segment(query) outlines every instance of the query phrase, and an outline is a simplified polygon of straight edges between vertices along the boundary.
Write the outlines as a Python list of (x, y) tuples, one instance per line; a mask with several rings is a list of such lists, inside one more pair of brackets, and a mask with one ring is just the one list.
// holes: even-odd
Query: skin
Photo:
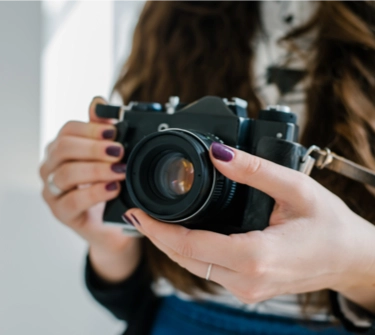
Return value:
[[(119, 162), (125, 153), (122, 146), (111, 139), (103, 139), (103, 132), (107, 130), (116, 130), (111, 120), (97, 118), (95, 114), (95, 106), (99, 103), (105, 104), (106, 100), (99, 98), (94, 98), (89, 107), (90, 123), (69, 121), (61, 130), (56, 138), (48, 147), (46, 151), (46, 158), (40, 169), (40, 175), (44, 183), (43, 196), (55, 217), (76, 232), (88, 242), (90, 260), (94, 269), (102, 279), (112, 284), (128, 277), (133, 272), (140, 260), (140, 246), (139, 239), (124, 235), (121, 228), (103, 225), (102, 218), (105, 202), (118, 196), (120, 189), (119, 181), (125, 180), (125, 173), (116, 173), (111, 170), (111, 166)], [(47, 177), (54, 172), (54, 184), (65, 192), (59, 196), (52, 195), (47, 186)], [(106, 149), (110, 146), (120, 147), (120, 156), (114, 157), (106, 154)], [(118, 188), (109, 192), (105, 186), (114, 182)], [(78, 185), (89, 185), (83, 188)]]
[(254, 187), (268, 194), (275, 199), (276, 203), (270, 219), (270, 225), (265, 230), (227, 236), (207, 231), (191, 230), (181, 226), (162, 223), (151, 218), (139, 209), (132, 209), (127, 212), (127, 216), (133, 218), (133, 222), (139, 231), (146, 236), (162, 251), (181, 266), (197, 276), (205, 278), (209, 264), (213, 264), (210, 279), (226, 288), (243, 302), (252, 303), (268, 299), (278, 295), (310, 292), (328, 288), (336, 291), (370, 311), (375, 313), (375, 227), (349, 209), (342, 200), (309, 177), (301, 173), (231, 148), (226, 148), (235, 156), (229, 163), (214, 158), (211, 151), (211, 159), (216, 168), (225, 176), (237, 182)]
[[(370, 311), (375, 312), (375, 227), (354, 213), (336, 196), (309, 177), (298, 172), (234, 149), (226, 148), (234, 153), (231, 162), (218, 161), (210, 153), (212, 162), (219, 171), (230, 179), (259, 189), (273, 197), (276, 203), (270, 219), (270, 226), (265, 230), (227, 236), (207, 231), (190, 230), (181, 226), (167, 224), (154, 220), (139, 209), (131, 209), (126, 214), (141, 233), (148, 237), (156, 246), (181, 266), (197, 276), (205, 278), (209, 264), (213, 264), (210, 280), (220, 284), (245, 303), (253, 303), (283, 294), (310, 292), (327, 288), (337, 291)], [(119, 182), (125, 178), (125, 174), (111, 172), (111, 165), (120, 161), (124, 153), (123, 147), (119, 158), (106, 155), (105, 150), (108, 146), (121, 145), (102, 138), (103, 130), (114, 129), (113, 122), (97, 118), (94, 112), (96, 103), (106, 103), (101, 98), (95, 98), (89, 107), (90, 123), (70, 122), (64, 126), (56, 138), (48, 147), (46, 159), (39, 171), (46, 186), (48, 174), (54, 173), (54, 183), (65, 192), (59, 196), (53, 196), (45, 185), (42, 195), (57, 218), (89, 242), (89, 255), (93, 268), (101, 278), (109, 283), (117, 283), (127, 278), (134, 270), (140, 259), (140, 239), (124, 235), (120, 228), (103, 225), (101, 220), (105, 203), (119, 194)], [(116, 190), (108, 191), (105, 186), (115, 181), (118, 186)]]

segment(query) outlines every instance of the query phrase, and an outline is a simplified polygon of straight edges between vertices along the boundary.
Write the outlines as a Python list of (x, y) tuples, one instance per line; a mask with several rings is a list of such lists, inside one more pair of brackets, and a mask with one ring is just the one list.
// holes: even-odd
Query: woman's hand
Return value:
[[(125, 179), (125, 168), (124, 164), (119, 163), (124, 154), (124, 149), (121, 144), (113, 141), (116, 135), (116, 129), (110, 120), (99, 119), (95, 114), (95, 106), (99, 103), (106, 103), (102, 98), (95, 98), (89, 107), (90, 119), (89, 123), (74, 121), (68, 122), (60, 131), (57, 137), (48, 147), (46, 151), (46, 158), (40, 169), (40, 174), (44, 183), (43, 196), (56, 218), (72, 229), (89, 242), (91, 262), (98, 274), (109, 281), (118, 281), (123, 279), (134, 269), (139, 259), (139, 243), (136, 238), (132, 238), (124, 235), (121, 228), (104, 225), (102, 219), (105, 202), (118, 196), (120, 188), (119, 182)], [(53, 195), (48, 186), (48, 178), (52, 173), (53, 183), (62, 191), (62, 195)], [(127, 264), (124, 258), (129, 258)]]
[[(215, 143), (211, 148), (211, 159), (216, 168), (223, 174), (234, 181), (259, 189), (275, 199), (275, 206), (270, 218), (269, 227), (262, 231), (254, 231), (242, 234), (224, 235), (207, 231), (190, 230), (182, 226), (162, 223), (151, 218), (139, 209), (132, 209), (127, 212), (127, 217), (132, 217), (136, 227), (173, 260), (192, 273), (205, 279), (209, 264), (213, 264), (210, 279), (226, 288), (244, 302), (252, 303), (268, 299), (277, 295), (310, 292), (326, 288), (330, 288), (343, 293), (363, 289), (372, 290), (372, 297), (367, 294), (368, 303), (375, 305), (375, 276), (375, 227), (355, 214), (336, 196), (309, 177), (301, 173), (231, 148)], [(356, 294), (350, 296), (355, 301)]]

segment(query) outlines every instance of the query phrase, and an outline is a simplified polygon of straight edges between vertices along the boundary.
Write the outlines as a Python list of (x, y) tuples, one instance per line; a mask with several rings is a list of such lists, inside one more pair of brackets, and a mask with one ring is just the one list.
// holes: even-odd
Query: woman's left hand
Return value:
[(220, 284), (242, 301), (248, 303), (258, 302), (279, 295), (315, 291), (326, 288), (344, 292), (353, 288), (374, 285), (374, 278), (375, 257), (372, 250), (375, 243), (375, 227), (351, 211), (342, 200), (309, 177), (299, 172), (229, 147), (214, 143), (210, 151), (211, 160), (217, 169), (228, 178), (261, 190), (275, 199), (275, 205), (269, 221), (269, 226), (264, 230), (226, 236), (222, 234), (199, 230), (193, 230), (177, 225), (162, 223), (151, 218), (139, 209), (131, 209), (126, 213), (132, 220), (137, 228), (145, 235), (162, 251), (181, 266), (197, 276), (205, 278), (210, 264), (213, 264), (209, 279)]

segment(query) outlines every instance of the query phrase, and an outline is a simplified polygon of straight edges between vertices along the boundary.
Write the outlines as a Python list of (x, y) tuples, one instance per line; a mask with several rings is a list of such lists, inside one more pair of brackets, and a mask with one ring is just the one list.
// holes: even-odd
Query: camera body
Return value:
[(216, 170), (209, 159), (209, 148), (213, 142), (219, 142), (296, 170), (300, 170), (301, 158), (307, 150), (296, 142), (298, 137), (298, 128), (295, 115), (285, 106), (272, 106), (265, 110), (260, 111), (258, 119), (248, 118), (246, 111), (247, 103), (237, 97), (230, 101), (212, 96), (207, 96), (190, 104), (180, 104), (178, 97), (171, 97), (167, 104), (134, 102), (122, 107), (98, 105), (96, 111), (98, 117), (118, 117), (116, 141), (122, 143), (125, 148), (125, 156), (122, 162), (127, 164), (126, 179), (122, 185), (120, 195), (106, 204), (103, 221), (107, 223), (126, 225), (121, 217), (129, 208), (138, 207), (157, 220), (170, 223), (183, 225), (192, 229), (202, 229), (227, 234), (266, 229), (274, 204), (273, 199), (257, 189), (231, 181)]

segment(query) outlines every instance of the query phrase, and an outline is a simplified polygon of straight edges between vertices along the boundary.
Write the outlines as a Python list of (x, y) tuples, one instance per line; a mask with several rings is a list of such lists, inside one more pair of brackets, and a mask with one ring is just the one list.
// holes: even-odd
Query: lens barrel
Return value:
[(126, 185), (127, 191), (133, 203), (154, 218), (161, 221), (174, 223), (191, 224), (197, 223), (204, 217), (205, 219), (225, 207), (230, 201), (235, 188), (234, 182), (226, 178), (215, 169), (209, 157), (209, 149), (212, 143), (221, 140), (210, 134), (203, 134), (198, 132), (182, 129), (166, 129), (168, 130), (150, 134), (139, 142), (132, 151), (127, 162)]

